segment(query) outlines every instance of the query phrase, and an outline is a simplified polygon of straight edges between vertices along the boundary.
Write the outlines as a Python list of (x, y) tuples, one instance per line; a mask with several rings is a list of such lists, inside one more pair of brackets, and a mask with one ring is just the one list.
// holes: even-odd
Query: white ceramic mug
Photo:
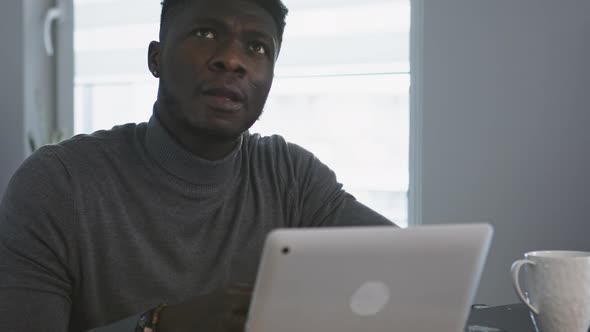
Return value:
[[(590, 332), (590, 252), (568, 251), (536, 251), (525, 254), (525, 259), (518, 260), (513, 263), (511, 269), (514, 288), (521, 301), (530, 309), (533, 322), (538, 332)], [(524, 282), (521, 286), (521, 270), (524, 266), (522, 276)]]

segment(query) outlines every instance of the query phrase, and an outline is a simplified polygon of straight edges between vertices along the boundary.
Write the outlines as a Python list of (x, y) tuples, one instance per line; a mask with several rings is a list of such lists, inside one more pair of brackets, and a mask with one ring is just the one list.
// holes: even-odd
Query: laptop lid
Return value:
[(291, 229), (275, 230), (267, 236), (246, 327), (247, 332), (326, 332), (390, 331), (419, 332), (429, 331), (456, 332), (464, 329), (483, 268), (492, 237), (492, 227), (486, 224), (422, 226), (405, 229), (386, 227)]

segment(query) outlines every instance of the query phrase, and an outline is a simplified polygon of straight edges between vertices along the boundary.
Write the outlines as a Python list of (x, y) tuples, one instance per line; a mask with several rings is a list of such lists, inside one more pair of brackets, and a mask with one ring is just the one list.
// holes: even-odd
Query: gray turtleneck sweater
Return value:
[(253, 282), (265, 237), (274, 228), (390, 224), (388, 220), (359, 203), (342, 189), (333, 172), (310, 153), (278, 136), (264, 137), (245, 133), (234, 151), (222, 160), (209, 161), (198, 158), (182, 148), (153, 116), (149, 123), (126, 125), (88, 135), (80, 135), (59, 144), (41, 148), (26, 160), (12, 178), (0, 206), (0, 331), (28, 331), (78, 332), (124, 320), (113, 326), (113, 331), (132, 331), (137, 315), (162, 302), (178, 303), (231, 282)]

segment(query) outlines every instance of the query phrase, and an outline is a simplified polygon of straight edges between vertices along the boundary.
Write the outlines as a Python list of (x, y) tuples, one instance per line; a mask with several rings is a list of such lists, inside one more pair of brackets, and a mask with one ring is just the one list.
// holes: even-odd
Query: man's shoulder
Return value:
[(119, 125), (107, 130), (102, 130), (96, 131), (90, 134), (79, 134), (52, 146), (53, 150), (60, 155), (82, 154), (88, 155), (94, 152), (114, 152), (118, 150), (124, 150), (133, 149), (137, 143), (141, 143), (142, 138), (145, 134), (146, 124), (144, 123), (137, 124), (133, 123)]
[(100, 166), (106, 163), (111, 162), (123, 161), (137, 154), (137, 151), (142, 148), (143, 140), (146, 124), (144, 123), (137, 124), (133, 123), (112, 127), (114, 128), (107, 130), (100, 130), (90, 134), (80, 134), (56, 144), (44, 146), (45, 154), (49, 152), (55, 156), (66, 168), (82, 166), (91, 168)]
[(301, 146), (295, 143), (289, 141), (280, 135), (275, 134), (268, 136), (266, 136), (256, 133), (247, 135), (246, 143), (250, 151), (256, 153), (269, 154), (276, 157), (285, 158), (296, 158), (300, 156), (312, 155), (313, 154)]
[(264, 136), (257, 134), (253, 134), (247, 136), (246, 143), (248, 148), (249, 164), (253, 169), (266, 170), (266, 174), (276, 174), (282, 178), (285, 183), (289, 183), (295, 179), (317, 169), (321, 165), (313, 154), (301, 146), (291, 142), (279, 135)]
[(134, 123), (129, 123), (127, 124), (119, 125), (107, 130), (99, 130), (89, 134), (79, 134), (72, 137), (57, 144), (58, 146), (62, 146), (68, 148), (77, 148), (81, 147), (85, 148), (102, 146), (106, 145), (112, 147), (123, 145), (127, 145), (137, 138), (137, 134), (142, 132), (145, 133), (146, 122), (138, 124)]
[(246, 132), (244, 136), (247, 142), (251, 144), (255, 144), (261, 146), (267, 146), (281, 144), (286, 144), (286, 139), (282, 136), (277, 134), (273, 134), (268, 136), (258, 133), (254, 133)]

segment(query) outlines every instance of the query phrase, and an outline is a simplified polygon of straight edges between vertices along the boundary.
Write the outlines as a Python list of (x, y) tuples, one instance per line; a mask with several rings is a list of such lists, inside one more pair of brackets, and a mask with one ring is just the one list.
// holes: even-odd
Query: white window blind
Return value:
[[(276, 77), (263, 115), (250, 131), (268, 135), (277, 133), (311, 151), (334, 170), (346, 189), (361, 201), (402, 226), (407, 226), (407, 209), (409, 130), (409, 48), (410, 0), (285, 0), (290, 10), (281, 53), (275, 71)], [(147, 66), (147, 47), (150, 41), (158, 39), (160, 0), (75, 0), (75, 133), (86, 133), (123, 123), (148, 121), (157, 92), (157, 80), (150, 75)]]

